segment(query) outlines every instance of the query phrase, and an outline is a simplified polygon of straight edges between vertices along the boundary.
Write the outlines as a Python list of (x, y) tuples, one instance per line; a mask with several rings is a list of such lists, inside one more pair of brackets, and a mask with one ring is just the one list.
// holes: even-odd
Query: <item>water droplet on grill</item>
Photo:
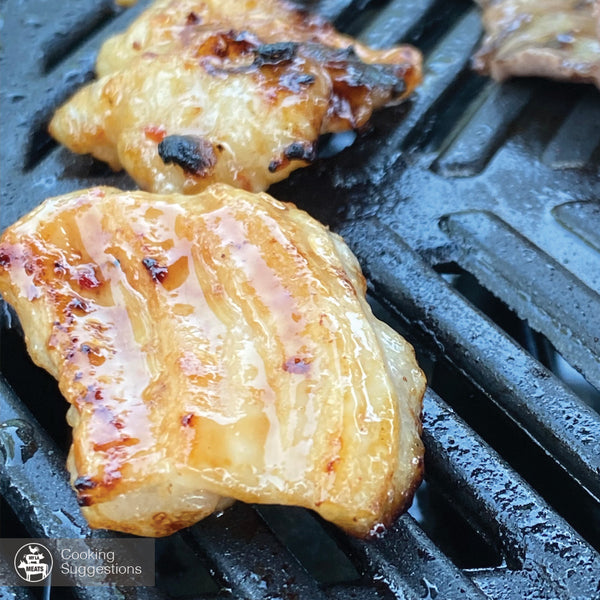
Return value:
[(4, 461), (6, 465), (24, 464), (34, 455), (38, 448), (33, 429), (29, 423), (21, 419), (11, 419), (0, 424), (0, 450), (4, 457)]

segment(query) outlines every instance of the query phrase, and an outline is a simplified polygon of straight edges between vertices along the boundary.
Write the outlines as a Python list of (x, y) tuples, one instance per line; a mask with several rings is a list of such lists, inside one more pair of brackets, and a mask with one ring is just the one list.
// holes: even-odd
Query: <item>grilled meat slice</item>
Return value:
[(420, 439), (420, 412), (425, 383), (410, 345), (374, 316), (365, 300), (365, 283), (356, 260), (341, 238), (292, 205), (280, 203), (265, 194), (254, 194), (217, 183), (198, 195), (155, 196), (145, 192), (122, 192), (112, 188), (96, 188), (51, 199), (8, 229), (0, 240), (0, 291), (18, 312), (32, 359), (58, 379), (61, 392), (71, 405), (67, 417), (74, 431), (68, 466), (82, 509), (91, 526), (159, 537), (191, 524), (236, 499), (249, 502), (297, 505), (312, 509), (352, 534), (364, 536), (380, 523), (386, 524), (409, 503), (421, 477), (423, 449)]
[(318, 135), (363, 127), (375, 109), (401, 101), (414, 89), (421, 77), (421, 54), (406, 45), (384, 50), (373, 50), (334, 30), (332, 26), (319, 17), (296, 10), (284, 0), (236, 1), (161, 0), (155, 3), (132, 24), (128, 31), (105, 42), (98, 58), (97, 71), (100, 79), (84, 88), (57, 111), (50, 125), (51, 135), (77, 153), (90, 153), (117, 169), (124, 168), (143, 189), (164, 193), (195, 193), (216, 181), (259, 192), (315, 159)]
[(594, 83), (600, 88), (600, 0), (548, 0), (541, 2), (534, 0), (478, 0), (483, 9), (483, 22), (486, 34), (481, 48), (474, 57), (474, 68), (500, 81), (512, 76), (541, 76), (555, 79)]

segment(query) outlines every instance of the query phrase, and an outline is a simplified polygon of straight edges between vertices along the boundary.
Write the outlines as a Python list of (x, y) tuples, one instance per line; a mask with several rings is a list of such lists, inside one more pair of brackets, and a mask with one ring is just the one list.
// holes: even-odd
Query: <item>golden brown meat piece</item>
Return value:
[(144, 192), (122, 192), (112, 188), (96, 188), (50, 199), (5, 232), (0, 242), (0, 290), (19, 315), (32, 359), (58, 379), (61, 391), (71, 405), (67, 416), (74, 435), (67, 465), (84, 514), (92, 526), (157, 537), (189, 525), (234, 500), (306, 506), (354, 535), (365, 536), (380, 523), (387, 524), (409, 503), (421, 477), (423, 449), (420, 439), (420, 411), (425, 382), (409, 344), (373, 315), (365, 299), (365, 283), (356, 260), (341, 238), (292, 205), (280, 203), (269, 197), (218, 184), (195, 196), (157, 196)]
[(124, 168), (143, 189), (164, 193), (179, 192), (194, 193), (215, 182), (225, 182), (246, 190), (261, 191), (314, 160), (318, 135), (362, 127), (377, 108), (399, 102), (411, 92), (421, 78), (421, 56), (413, 47), (401, 46), (386, 50), (373, 50), (335, 31), (332, 26), (319, 17), (296, 10), (284, 0), (243, 1), (233, 0), (162, 0), (155, 3), (132, 24), (128, 31), (105, 42), (97, 61), (98, 80), (84, 88), (58, 110), (50, 124), (51, 135), (77, 153), (90, 153), (117, 169)]
[(539, 76), (562, 80), (594, 83), (600, 88), (600, 0), (478, 0), (483, 9), (483, 22), (486, 34), (482, 47), (474, 57), (474, 68), (500, 81), (512, 76)]

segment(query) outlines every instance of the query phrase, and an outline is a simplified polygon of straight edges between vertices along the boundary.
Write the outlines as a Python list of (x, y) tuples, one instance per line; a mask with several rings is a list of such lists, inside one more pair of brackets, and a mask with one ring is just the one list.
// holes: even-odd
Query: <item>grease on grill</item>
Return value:
[(198, 136), (184, 135), (171, 135), (165, 137), (158, 145), (158, 154), (165, 164), (169, 164), (173, 163), (179, 166), (187, 173), (199, 176), (206, 176), (211, 173), (216, 163), (216, 156), (212, 144), (203, 138)]

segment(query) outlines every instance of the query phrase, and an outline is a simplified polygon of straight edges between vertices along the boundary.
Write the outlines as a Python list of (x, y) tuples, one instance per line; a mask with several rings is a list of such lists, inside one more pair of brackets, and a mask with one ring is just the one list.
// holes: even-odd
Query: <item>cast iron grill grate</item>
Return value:
[[(373, 307), (414, 344), (431, 380), (424, 411), (427, 480), (412, 510), (381, 538), (366, 542), (349, 539), (304, 509), (237, 505), (157, 544), (157, 588), (120, 590), (124, 597), (227, 598), (600, 598), (600, 423), (598, 393), (594, 388), (583, 402), (577, 387), (555, 375), (529, 341), (532, 337), (553, 348), (595, 388), (600, 387), (600, 267), (600, 94), (590, 86), (574, 86), (530, 79), (498, 85), (469, 71), (469, 58), (481, 35), (478, 13), (471, 1), (324, 0), (313, 5), (341, 28), (376, 46), (409, 40), (425, 51), (425, 81), (409, 104), (380, 113), (348, 148), (351, 137), (330, 139), (316, 164), (269, 190), (279, 199), (292, 201), (344, 235), (366, 271)], [(49, 196), (96, 184), (132, 187), (131, 181), (87, 157), (73, 156), (46, 135), (46, 124), (56, 105), (92, 76), (96, 48), (109, 33), (121, 30), (147, 3), (123, 11), (108, 1), (37, 2), (34, 7), (8, 0), (2, 1), (3, 43), (1, 57), (2, 229)], [(79, 513), (63, 467), (68, 431), (63, 419), (66, 408), (53, 382), (28, 361), (17, 329), (5, 314), (2, 333), (1, 423), (3, 535), (65, 537), (93, 536)], [(72, 591), (79, 598), (114, 597), (116, 590), (89, 588)], [(470, 554), (446, 533), (448, 528), (475, 548)], [(6, 590), (21, 598), (37, 597), (24, 589)], [(504, 307), (504, 317), (487, 307), (491, 301)], [(515, 322), (526, 335), (511, 331)]]

